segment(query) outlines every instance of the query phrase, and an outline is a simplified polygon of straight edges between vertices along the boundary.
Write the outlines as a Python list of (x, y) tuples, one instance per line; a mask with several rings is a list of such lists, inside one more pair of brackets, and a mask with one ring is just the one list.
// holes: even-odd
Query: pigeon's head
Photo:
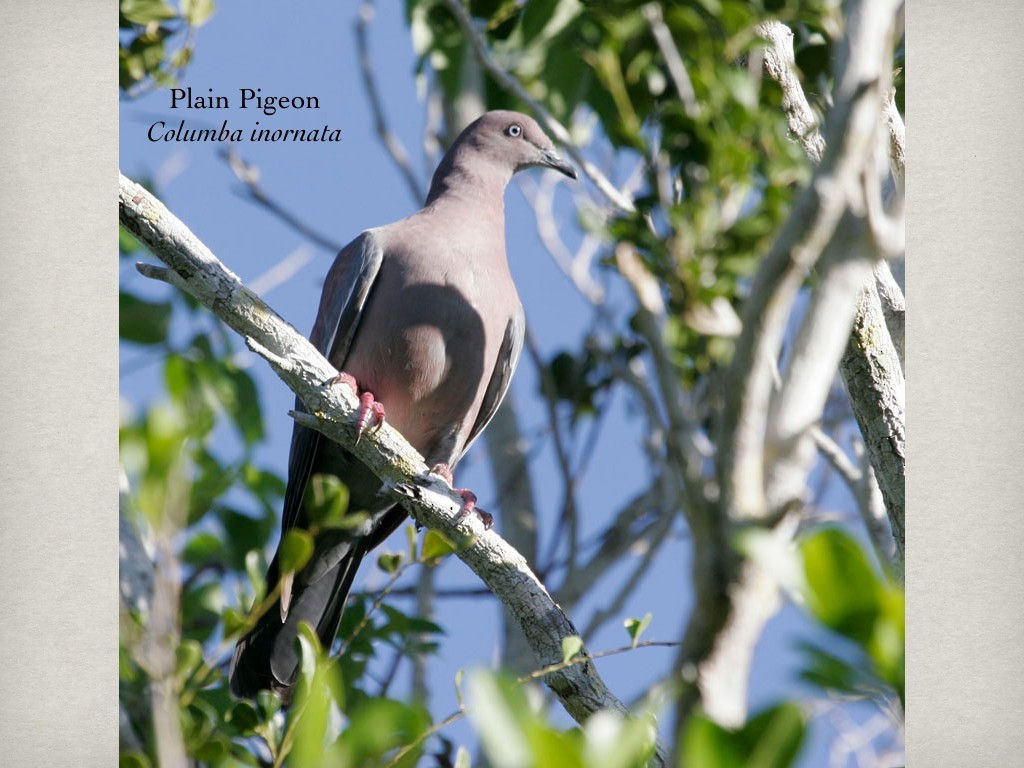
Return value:
[(514, 111), (497, 110), (486, 113), (466, 128), (457, 143), (465, 142), (492, 161), (507, 168), (513, 173), (525, 168), (537, 166), (552, 168), (573, 179), (578, 177), (574, 167), (557, 155), (552, 142), (533, 118)]

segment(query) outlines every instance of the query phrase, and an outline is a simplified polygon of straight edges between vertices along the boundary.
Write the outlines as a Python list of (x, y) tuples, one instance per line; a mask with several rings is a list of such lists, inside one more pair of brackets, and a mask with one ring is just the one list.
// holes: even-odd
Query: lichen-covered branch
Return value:
[(816, 118), (805, 95), (796, 70), (792, 31), (784, 23), (772, 20), (757, 25), (757, 34), (768, 43), (764, 53), (764, 66), (770, 77), (781, 86), (783, 94), (782, 104), (790, 131), (798, 138), (806, 153), (814, 163), (820, 163), (825, 149), (825, 142), (819, 130)]
[[(429, 474), (421, 456), (389, 425), (355, 442), (355, 418), (359, 403), (347, 387), (329, 385), (337, 371), (307, 340), (237, 279), (166, 207), (133, 181), (120, 175), (119, 221), (168, 266), (138, 265), (144, 275), (168, 282), (191, 294), (240, 335), (300, 398), (310, 413), (294, 413), (293, 418), (344, 445), (384, 481), (386, 489), (414, 515), (417, 521), (461, 544), (457, 554), (495, 594), (518, 623), (541, 666), (561, 661), (561, 640), (580, 633), (555, 603), (522, 556), (495, 532), (486, 530), (475, 516), (459, 517), (462, 501), (439, 477)], [(544, 678), (571, 716), (581, 723), (599, 709), (625, 710), (624, 706), (609, 690), (590, 662), (552, 672)]]
[[(827, 119), (827, 143), (818, 143), (797, 99), (787, 99), (787, 118), (801, 121), (795, 131), (811, 153), (826, 146), (808, 187), (800, 194), (787, 221), (755, 275), (743, 312), (743, 323), (726, 384), (718, 451), (719, 511), (717, 535), (694, 530), (697, 542), (695, 570), (696, 602), (678, 662), (682, 680), (678, 714), (679, 734), (698, 702), (719, 722), (734, 723), (745, 714), (745, 681), (751, 650), (772, 610), (774, 586), (765, 587), (766, 577), (753, 562), (743, 562), (732, 549), (728, 531), (747, 525), (769, 527), (775, 536), (791, 536), (794, 516), (790, 512), (801, 500), (792, 496), (793, 480), (806, 477), (804, 456), (791, 465), (793, 472), (780, 487), (778, 470), (779, 424), (808, 422), (801, 402), (790, 400), (795, 418), (791, 423), (785, 401), (771, 409), (779, 351), (795, 298), (808, 271), (819, 261), (851, 203), (863, 210), (863, 177), (873, 163), (881, 121), (883, 72), (891, 55), (890, 37), (897, 4), (895, 0), (865, 0), (846, 5), (846, 35), (842, 42), (834, 105)], [(808, 331), (804, 350), (831, 348), (843, 340), (832, 332), (819, 338)], [(782, 30), (769, 24), (776, 45)], [(839, 293), (849, 293), (848, 281), (844, 280)], [(814, 387), (820, 389), (823, 381), (816, 377)], [(818, 390), (813, 397), (825, 403)]]
[(873, 280), (867, 285), (859, 296), (856, 319), (841, 365), (844, 381), (849, 392), (854, 415), (864, 438), (868, 457), (875, 472), (892, 528), (899, 558), (903, 559), (905, 544), (905, 379), (887, 327)]
[[(887, 264), (879, 264), (858, 298), (856, 320), (840, 369), (850, 395), (857, 421), (869, 446), (869, 457), (881, 488), (899, 552), (903, 552), (902, 534), (904, 523), (903, 486), (905, 474), (904, 429), (904, 389), (901, 362), (903, 318), (906, 304)], [(758, 26), (758, 31), (770, 44), (766, 59), (766, 69), (782, 88), (791, 129), (800, 137), (811, 135), (806, 119), (812, 114), (803, 108), (806, 101), (790, 55), (792, 50), (792, 36), (780, 22), (769, 22)], [(892, 91), (887, 85), (882, 93), (872, 91), (882, 114), (872, 118), (887, 128), (893, 172), (898, 181), (903, 178), (904, 134), (902, 121), (895, 109)], [(861, 83), (873, 77), (880, 83), (886, 81), (890, 73), (883, 69), (873, 73), (861, 72)], [(821, 158), (817, 139), (809, 144), (801, 138), (812, 162)], [(875, 23), (859, 14), (850, 14), (850, 22), (871, 26)], [(888, 33), (873, 44), (892, 39)], [(884, 310), (879, 291), (885, 295)], [(891, 4), (894, 12), (899, 3)]]

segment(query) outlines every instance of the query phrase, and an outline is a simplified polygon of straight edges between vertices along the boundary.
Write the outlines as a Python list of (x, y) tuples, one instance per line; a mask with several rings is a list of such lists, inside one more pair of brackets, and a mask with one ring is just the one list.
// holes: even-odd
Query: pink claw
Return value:
[(487, 512), (477, 508), (477, 495), (469, 489), (454, 489), (453, 484), (453, 476), (449, 465), (441, 463), (435, 465), (430, 469), (430, 473), (438, 475), (457, 493), (462, 497), (464, 503), (458, 515), (457, 522), (461, 522), (468, 514), (476, 513), (487, 531), (493, 526), (493, 516)]
[(356, 443), (358, 443), (365, 432), (379, 430), (385, 419), (385, 410), (383, 404), (375, 400), (373, 394), (367, 391), (360, 396), (361, 405), (356, 424)]
[(327, 383), (331, 385), (344, 384), (350, 387), (360, 399), (361, 405), (356, 420), (356, 443), (358, 443), (363, 435), (367, 430), (376, 431), (382, 426), (385, 420), (385, 410), (383, 404), (375, 400), (373, 394), (367, 390), (361, 393), (356, 380), (351, 374), (341, 371)]
[(493, 516), (489, 513), (476, 507), (477, 498), (476, 494), (467, 489), (455, 489), (458, 494), (464, 499), (464, 505), (460, 511), (457, 521), (460, 521), (470, 514), (475, 513), (482, 523), (485, 529), (488, 530), (493, 526)]

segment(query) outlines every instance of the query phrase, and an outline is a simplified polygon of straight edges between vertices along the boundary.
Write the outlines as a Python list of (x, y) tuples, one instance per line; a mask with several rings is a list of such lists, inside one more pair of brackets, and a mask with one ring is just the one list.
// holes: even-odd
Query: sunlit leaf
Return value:
[(314, 551), (314, 543), (312, 537), (308, 532), (298, 529), (291, 529), (283, 535), (278, 552), (279, 568), (282, 573), (299, 571), (306, 565)]
[(455, 551), (455, 546), (442, 534), (435, 530), (428, 530), (424, 538), (421, 557), (424, 562), (429, 565), (436, 565), (445, 557)]
[(569, 661), (583, 651), (584, 645), (582, 639), (576, 635), (571, 635), (562, 638), (561, 642), (562, 660), (564, 664)]

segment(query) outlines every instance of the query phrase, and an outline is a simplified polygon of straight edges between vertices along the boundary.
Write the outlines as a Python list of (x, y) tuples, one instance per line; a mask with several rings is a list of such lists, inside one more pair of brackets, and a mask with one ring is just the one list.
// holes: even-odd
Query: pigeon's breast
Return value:
[(387, 421), (404, 435), (427, 459), (448, 460), (447, 454), (458, 452), (479, 410), (481, 397), (493, 368), (496, 350), (490, 347), (483, 311), (505, 314), (501, 306), (487, 306), (485, 302), (493, 299), (487, 286), (480, 286), (469, 270), (455, 275), (438, 270), (427, 271), (402, 263), (402, 259), (385, 259), (346, 364), (346, 369), (385, 406)]

